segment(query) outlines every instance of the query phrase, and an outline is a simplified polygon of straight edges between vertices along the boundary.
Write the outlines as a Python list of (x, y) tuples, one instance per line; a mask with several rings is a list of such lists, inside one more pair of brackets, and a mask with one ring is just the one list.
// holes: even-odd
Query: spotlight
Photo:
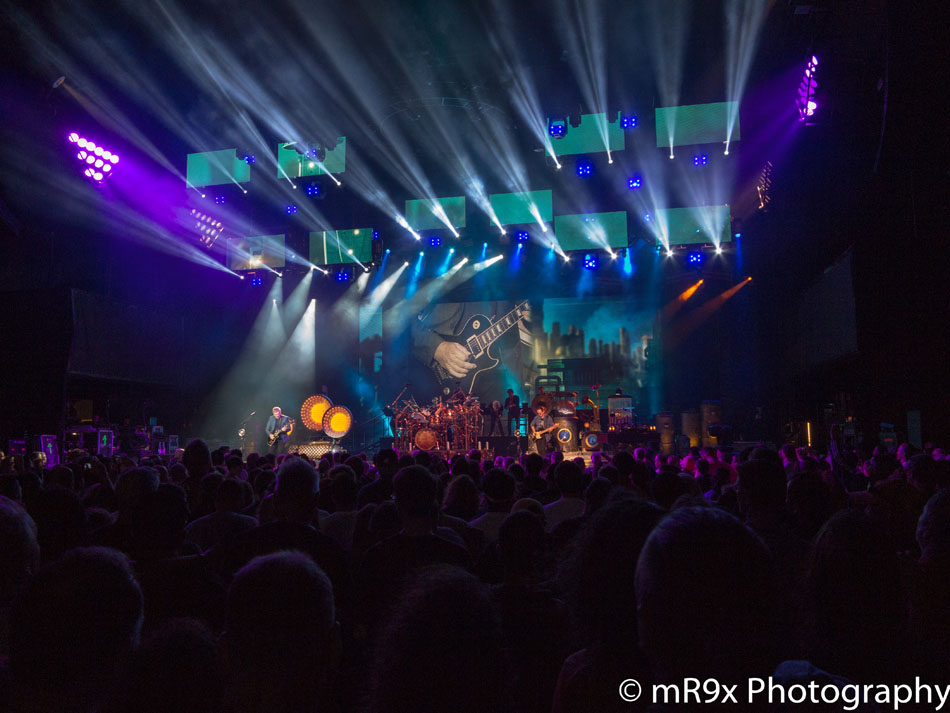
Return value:
[(593, 168), (591, 161), (586, 158), (578, 158), (576, 165), (576, 172), (579, 177), (591, 177)]
[(564, 136), (566, 132), (566, 124), (562, 121), (556, 122), (549, 122), (549, 133), (551, 137), (559, 138)]
[(528, 241), (530, 237), (528, 231), (524, 230), (518, 230), (515, 235), (516, 241), (520, 243)]
[(336, 272), (335, 277), (336, 281), (341, 282), (345, 282), (349, 281), (350, 277), (349, 271), (345, 270), (340, 270)]
[(675, 255), (674, 254), (673, 250), (668, 248), (666, 252), (666, 257), (671, 258)]
[(419, 255), (420, 259), (422, 257), (424, 257), (424, 251), (420, 251)]
[(430, 236), (429, 241), (429, 245), (432, 247), (438, 247), (442, 245), (441, 237), (437, 236)]
[(320, 194), (320, 188), (318, 184), (309, 184), (306, 188), (306, 192), (308, 196), (314, 197), (318, 197)]
[(588, 270), (596, 270), (598, 266), (598, 255), (589, 253), (585, 255), (583, 261), (583, 267)]
[(628, 179), (627, 186), (628, 184), (628, 189), (635, 190), (640, 189), (642, 184), (642, 180), (640, 174), (636, 174)]
[(255, 155), (253, 154), (245, 154), (243, 157), (244, 162), (248, 165), (254, 164), (256, 161)]
[(377, 230), (373, 230), (372, 233), (372, 239), (375, 240), (379, 240), (380, 236), (379, 237), (379, 233)]
[(450, 248), (449, 252), (450, 256), (452, 254), (454, 254), (455, 250), (454, 248)]
[(738, 239), (742, 237), (742, 233), (741, 232), (738, 232), (734, 233), (734, 238), (737, 239)]
[(410, 261), (404, 261), (404, 266), (407, 266), (408, 267), (410, 263), (408, 262)]
[(214, 203), (221, 205), (225, 203), (225, 196), (221, 195), (217, 195), (214, 199)]
[(649, 212), (645, 212), (643, 216), (643, 220), (648, 223), (651, 222), (652, 218), (651, 214)]
[(387, 248), (385, 251), (386, 254), (390, 254), (391, 252), (391, 250)]
[(298, 209), (296, 205), (287, 205), (285, 210), (286, 214), (291, 215), (296, 214)]
[(621, 117), (620, 124), (621, 128), (625, 130), (629, 130), (637, 127), (638, 123), (638, 119), (636, 115), (625, 115)]
[(715, 249), (715, 253), (716, 255), (720, 255), (724, 252), (723, 251), (721, 246), (717, 246)]
[(258, 276), (252, 276), (250, 282), (251, 286), (261, 286), (262, 284), (262, 277)]
[(693, 155), (693, 167), (702, 167), (707, 165), (708, 159), (708, 155), (705, 154)]
[(703, 253), (700, 251), (693, 251), (688, 254), (687, 259), (687, 263), (691, 265), (701, 265), (703, 261)]

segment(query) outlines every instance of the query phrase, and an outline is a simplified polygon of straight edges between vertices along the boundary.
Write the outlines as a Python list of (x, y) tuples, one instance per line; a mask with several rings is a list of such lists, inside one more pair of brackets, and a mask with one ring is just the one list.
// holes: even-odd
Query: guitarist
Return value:
[(272, 416), (268, 419), (265, 429), (268, 437), (278, 434), (270, 448), (270, 453), (279, 454), (283, 453), (288, 440), (291, 421), (289, 417), (282, 414), (280, 407), (276, 406), (272, 409)]
[(555, 428), (553, 420), (548, 413), (547, 405), (544, 403), (539, 403), (536, 408), (536, 414), (529, 426), (531, 435), (537, 446), (537, 450), (539, 454), (544, 455), (550, 452), (551, 435)]

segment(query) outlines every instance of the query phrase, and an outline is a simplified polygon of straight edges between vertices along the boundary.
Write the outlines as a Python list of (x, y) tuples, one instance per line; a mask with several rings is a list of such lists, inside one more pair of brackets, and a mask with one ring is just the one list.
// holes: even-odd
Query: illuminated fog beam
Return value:
[(408, 223), (407, 219), (402, 215), (397, 213), (394, 217), (396, 223), (408, 231), (413, 237), (416, 241), (421, 241), (421, 235), (416, 232)]
[(356, 279), (337, 300), (333, 306), (332, 313), (334, 317), (342, 321), (338, 323), (347, 324), (358, 323), (359, 319), (360, 302), (369, 282), (370, 274), (364, 270)]
[(404, 264), (399, 266), (395, 272), (384, 280), (382, 283), (373, 290), (365, 301), (360, 311), (360, 327), (361, 331), (365, 329), (373, 318), (373, 313), (381, 307), (385, 299), (394, 288), (399, 279), (408, 267)]
[(746, 87), (762, 26), (771, 4), (760, 0), (726, 0), (724, 7), (726, 26), (726, 59), (727, 101), (736, 103), (730, 104), (725, 145), (725, 154), (729, 154), (729, 146), (734, 127), (738, 119), (738, 108)]
[(670, 327), (664, 340), (664, 348), (673, 348), (680, 345), (684, 340), (704, 323), (730, 299), (740, 290), (752, 281), (751, 276), (742, 281), (701, 305)]
[(516, 26), (509, 15), (509, 4), (501, 0), (492, 0), (492, 5), (499, 22), (494, 23), (488, 34), (489, 40), (495, 53), (495, 59), (499, 67), (510, 80), (509, 95), (513, 105), (523, 121), (539, 141), (558, 169), (562, 167), (554, 150), (551, 139), (548, 133), (546, 115), (542, 110), (535, 84), (525, 63), (520, 59), (518, 45), (508, 28)]
[(279, 378), (281, 383), (305, 383), (313, 381), (316, 367), (316, 299), (311, 299), (309, 304), (275, 361), (270, 367), (268, 375)]
[(495, 264), (503, 259), (504, 255), (497, 255), (493, 257), (473, 265), (473, 269), (478, 272), (487, 268)]
[[(474, 276), (475, 271), (470, 268), (462, 270), (470, 260), (466, 257), (456, 264), (447, 272), (423, 284), (413, 296), (408, 296), (396, 304), (392, 309), (384, 310), (384, 318), (383, 333), (395, 334), (403, 331), (410, 322), (415, 319), (419, 312), (435, 301), (442, 295), (449, 292), (460, 284)], [(408, 267), (408, 260), (403, 266)]]
[(613, 163), (610, 151), (607, 119), (607, 97), (606, 42), (604, 36), (604, 19), (600, 0), (559, 0), (557, 7), (561, 17), (556, 23), (568, 52), (567, 57), (582, 94), (590, 112), (598, 115), (597, 128), (608, 156), (609, 163)]
[(703, 283), (703, 279), (699, 279), (696, 283), (687, 288), (663, 307), (660, 312), (661, 320), (668, 320), (674, 316), (682, 307), (696, 292)]
[(542, 218), (539, 210), (536, 204), (532, 202), (529, 207), (529, 210), (538, 223), (541, 228), (543, 233), (547, 233), (548, 229), (546, 224)]
[[(689, 15), (690, 3), (686, 0), (649, 0), (646, 4), (646, 33), (661, 106), (672, 107), (679, 105), (687, 37), (689, 26)], [(675, 112), (672, 112), (668, 122), (670, 151), (670, 159), (674, 159), (673, 148), (675, 136)]]
[(444, 224), (448, 227), (456, 238), (458, 238), (459, 234), (449, 219), (441, 203), (434, 199), (426, 199), (425, 202), (430, 211)]

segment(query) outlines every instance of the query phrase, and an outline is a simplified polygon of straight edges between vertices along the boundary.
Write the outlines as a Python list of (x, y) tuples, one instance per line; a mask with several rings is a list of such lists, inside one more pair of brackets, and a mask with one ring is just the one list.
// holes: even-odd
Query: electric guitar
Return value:
[(453, 393), (456, 381), (461, 384), (461, 390), (466, 393), (472, 393), (478, 375), (495, 368), (500, 362), (491, 351), (492, 345), (504, 334), (517, 325), (529, 312), (528, 301), (523, 301), (505, 315), (493, 322), (483, 315), (479, 314), (470, 317), (457, 334), (448, 336), (442, 335), (445, 340), (461, 344), (470, 354), (469, 360), (477, 365), (465, 377), (458, 379), (452, 376), (446, 369), (436, 362), (432, 368), (440, 382), (441, 392), (445, 397)]
[(540, 431), (535, 431), (532, 427), (531, 432), (531, 436), (536, 440), (540, 440), (546, 434), (556, 429), (557, 425), (556, 424), (548, 428)]
[(268, 435), (268, 446), (273, 446), (276, 442), (282, 432), (291, 433), (293, 429), (294, 420), (289, 418), (289, 423), (282, 427), (277, 429)]

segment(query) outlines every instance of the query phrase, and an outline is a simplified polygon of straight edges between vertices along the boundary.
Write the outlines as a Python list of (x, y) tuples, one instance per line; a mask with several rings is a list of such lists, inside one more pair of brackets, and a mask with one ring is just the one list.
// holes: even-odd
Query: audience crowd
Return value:
[[(49, 468), (42, 456), (0, 458), (0, 712), (194, 712), (567, 713), (675, 709), (644, 696), (626, 703), (617, 692), (622, 680), (635, 679), (643, 689), (692, 677), (744, 685), (748, 677), (833, 685), (898, 683), (920, 678), (945, 684), (950, 656), (950, 462), (941, 449), (851, 452), (833, 445), (825, 455), (808, 448), (695, 448), (680, 456), (657, 454), (646, 448), (567, 460), (558, 453), (481, 461), (477, 451), (444, 459), (430, 452), (326, 455), (316, 462), (295, 454), (276, 457), (210, 447), (197, 439), (173, 456), (99, 458), (74, 450), (64, 464)], [(747, 710), (787, 710), (758, 704)]]

